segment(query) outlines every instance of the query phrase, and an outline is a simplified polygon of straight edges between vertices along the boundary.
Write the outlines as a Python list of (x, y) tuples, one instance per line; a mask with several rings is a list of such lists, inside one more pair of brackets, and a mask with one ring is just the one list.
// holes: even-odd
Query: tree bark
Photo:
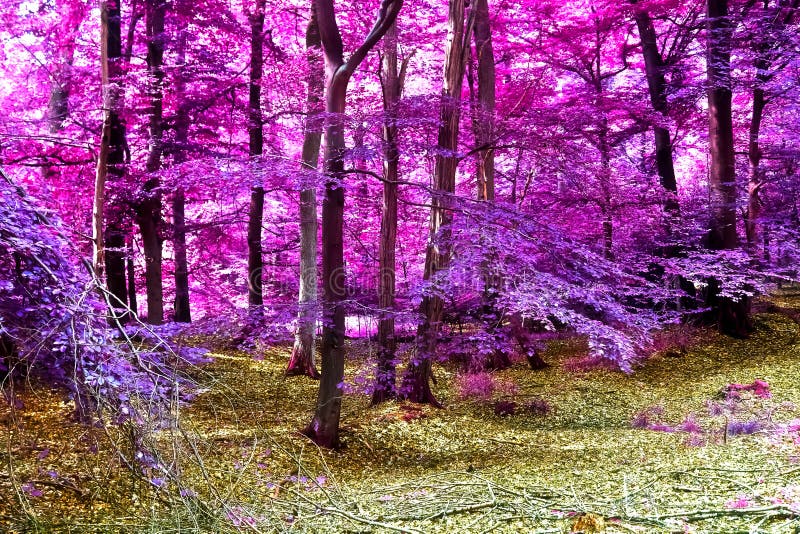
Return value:
[[(263, 119), (261, 109), (261, 82), (263, 74), (263, 34), (265, 1), (257, 0), (254, 12), (249, 15), (251, 31), (251, 59), (249, 79), (249, 154), (252, 161), (257, 163), (260, 170), (260, 157), (263, 152)], [(251, 309), (257, 309), (263, 305), (263, 277), (262, 230), (264, 199), (264, 190), (261, 181), (261, 170), (257, 174), (257, 185), (252, 187), (249, 207), (247, 240), (248, 248), (248, 304)]]
[[(473, 21), (473, 17), (466, 18), (466, 0), (450, 0), (448, 16), (448, 34), (445, 52), (445, 60), (437, 154), (435, 160), (432, 206), (429, 227), (429, 240), (426, 252), (424, 281), (434, 281), (439, 272), (447, 268), (450, 260), (449, 235), (447, 228), (452, 221), (451, 196), (455, 191), (455, 178), (458, 161), (457, 155), (460, 117), (461, 94)], [(411, 401), (441, 406), (431, 390), (430, 380), (432, 376), (431, 363), (436, 351), (443, 313), (443, 300), (434, 292), (424, 296), (421, 305), (423, 320), (418, 329), (416, 344), (416, 354), (409, 363), (401, 387), (401, 395)]]
[(745, 227), (748, 247), (752, 254), (757, 255), (760, 243), (760, 220), (763, 203), (760, 197), (760, 192), (763, 185), (762, 175), (760, 164), (763, 155), (760, 146), (760, 130), (766, 101), (763, 87), (756, 87), (753, 91), (753, 99), (752, 116), (749, 129), (748, 158), (748, 206)]
[(97, 277), (101, 280), (104, 270), (114, 316), (123, 321), (127, 319), (127, 304), (128, 300), (125, 267), (125, 236), (123, 207), (117, 204), (105, 206), (105, 192), (108, 186), (118, 186), (125, 173), (125, 160), (127, 148), (125, 124), (120, 117), (123, 96), (121, 58), (120, 2), (107, 0), (101, 3), (101, 53), (104, 118), (95, 181), (95, 193), (93, 207), (93, 240), (94, 244), (93, 265)]
[(132, 239), (129, 239), (126, 245), (126, 270), (127, 282), (128, 306), (134, 315), (138, 315), (138, 307), (136, 291), (135, 276), (133, 257), (133, 246)]
[(343, 44), (336, 20), (333, 0), (315, 0), (317, 18), (327, 69), (326, 113), (328, 117), (325, 134), (324, 168), (327, 178), (322, 213), (323, 317), (324, 321), (321, 360), (322, 371), (315, 413), (304, 433), (318, 445), (327, 448), (339, 447), (339, 425), (344, 368), (345, 296), (345, 276), (343, 255), (344, 161), (345, 143), (343, 114), (345, 107), (347, 86), (353, 73), (371, 50), (394, 22), (403, 0), (382, 0), (377, 21), (359, 48), (345, 62), (343, 56)]
[[(707, 55), (710, 161), (709, 183), (710, 193), (710, 212), (709, 230), (706, 240), (707, 247), (712, 250), (725, 250), (734, 249), (739, 245), (736, 224), (736, 184), (732, 108), (730, 53), (731, 25), (728, 14), (728, 0), (707, 0), (708, 32)], [(717, 321), (719, 330), (723, 333), (739, 337), (748, 336), (752, 328), (750, 317), (750, 301), (745, 296), (738, 300), (719, 296), (719, 282), (713, 279), (708, 286), (708, 303), (718, 311)]]
[(496, 82), (495, 63), (491, 34), (490, 16), (488, 4), (488, 0), (475, 0), (474, 11), (474, 39), (477, 58), (478, 103), (477, 108), (473, 110), (473, 128), (477, 149), (476, 174), (479, 200), (493, 201), (495, 197), (494, 135), (495, 117), (495, 86)]
[[(175, 283), (175, 297), (173, 311), (173, 319), (177, 322), (191, 322), (190, 299), (188, 276), (188, 266), (186, 236), (185, 209), (185, 192), (181, 185), (177, 185), (172, 200), (173, 226), (173, 245), (175, 257), (174, 279)], [(186, 149), (188, 141), (189, 123), (189, 111), (186, 95), (187, 64), (186, 55), (188, 25), (186, 15), (188, 8), (186, 0), (179, 0), (176, 5), (179, 23), (176, 50), (176, 61), (177, 67), (175, 92), (178, 105), (175, 117), (175, 129), (174, 144), (172, 148), (174, 165), (180, 165), (186, 161)]]
[(396, 396), (396, 357), (395, 322), (394, 311), (396, 284), (396, 249), (398, 206), (399, 153), (397, 143), (396, 108), (402, 94), (405, 63), (398, 72), (398, 31), (396, 23), (391, 26), (384, 39), (383, 59), (381, 74), (381, 80), (385, 118), (382, 130), (384, 145), (383, 179), (384, 177), (379, 250), (378, 301), (380, 315), (378, 326), (378, 343), (377, 368), (371, 404), (376, 405)]
[(149, 150), (146, 165), (147, 178), (144, 184), (140, 199), (136, 206), (136, 217), (142, 239), (145, 262), (145, 281), (147, 297), (147, 323), (152, 324), (161, 324), (163, 319), (162, 241), (160, 236), (162, 200), (157, 173), (161, 168), (163, 149), (163, 88), (165, 76), (163, 69), (164, 41), (164, 23), (166, 8), (165, 0), (147, 0), (146, 7), (147, 60), (149, 75), (150, 106), (149, 115)]
[[(656, 32), (651, 18), (646, 10), (637, 6), (635, 10), (635, 19), (640, 38), (651, 105), (655, 111), (666, 117), (668, 113), (668, 107), (666, 95), (666, 83), (664, 73), (665, 66), (661, 53), (658, 48)], [(655, 125), (654, 130), (656, 157), (656, 165), (661, 185), (668, 195), (664, 206), (668, 216), (673, 217), (679, 215), (679, 205), (677, 197), (677, 185), (674, 167), (672, 146), (669, 130), (663, 126)]]
[[(300, 275), (298, 324), (293, 348), (286, 372), (287, 376), (302, 375), (319, 378), (315, 363), (317, 306), (318, 302), (317, 287), (318, 282), (317, 269), (318, 226), (316, 188), (313, 184), (300, 192)], [(304, 171), (317, 171), (321, 142), (320, 115), (324, 109), (323, 98), (325, 79), (321, 40), (317, 20), (316, 10), (312, 4), (312, 11), (306, 34), (306, 50), (308, 62), (308, 77), (307, 114), (302, 151), (302, 167)]]
[[(477, 99), (473, 98), (472, 113), (472, 128), (475, 139), (477, 198), (482, 201), (495, 201), (495, 187), (494, 142), (496, 77), (488, 0), (476, 0), (474, 7), (474, 40), (476, 57)], [(511, 355), (497, 336), (503, 321), (503, 314), (495, 305), (497, 289), (492, 271), (492, 262), (488, 254), (480, 267), (484, 282), (483, 307), (481, 321), (487, 333), (499, 342), (487, 361), (478, 363), (492, 369), (502, 369), (511, 366)], [(480, 243), (481, 248), (492, 247), (492, 243)], [(470, 94), (473, 94), (471, 78)]]

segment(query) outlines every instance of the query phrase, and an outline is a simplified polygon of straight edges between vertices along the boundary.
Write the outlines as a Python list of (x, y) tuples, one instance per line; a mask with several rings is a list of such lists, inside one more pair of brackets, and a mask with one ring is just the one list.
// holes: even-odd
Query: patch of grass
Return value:
[[(180, 429), (163, 429), (154, 434), (152, 443), (161, 453), (159, 460), (180, 474), (157, 488), (123, 470), (111, 449), (123, 439), (63, 421), (69, 407), (60, 405), (59, 393), (34, 389), (22, 393), (26, 407), (12, 415), (0, 479), (0, 517), (13, 531), (36, 520), (39, 529), (75, 527), (75, 531), (140, 532), (292, 531), (297, 532), (471, 532), (568, 531), (584, 517), (600, 517), (607, 532), (731, 531), (788, 531), (798, 524), (788, 492), (800, 487), (799, 445), (769, 433), (724, 438), (711, 429), (705, 446), (687, 443), (686, 435), (632, 428), (634, 415), (658, 404), (664, 420), (677, 425), (691, 412), (704, 413), (706, 403), (732, 382), (768, 381), (773, 397), (762, 401), (776, 419), (791, 420), (800, 415), (789, 403), (800, 400), (800, 330), (794, 320), (778, 314), (758, 315), (756, 332), (749, 341), (724, 338), (709, 330), (697, 333), (704, 340), (680, 356), (657, 354), (632, 376), (600, 369), (575, 375), (565, 372), (559, 363), (580, 354), (582, 344), (573, 340), (554, 341), (543, 356), (552, 366), (534, 373), (521, 364), (498, 373), (498, 379), (517, 384), (516, 400), (543, 398), (552, 410), (544, 416), (522, 411), (504, 418), (495, 414), (491, 403), (459, 398), (454, 367), (437, 367), (435, 392), (446, 406), (441, 410), (394, 401), (373, 409), (366, 395), (348, 395), (344, 400), (342, 418), (344, 450), (321, 451), (296, 432), (309, 422), (318, 383), (305, 378), (283, 378), (290, 347), (272, 347), (256, 359), (247, 354), (229, 351), (212, 354), (215, 360), (196, 374), (204, 389), (193, 404), (182, 409)], [(20, 488), (52, 467), (89, 494), (81, 497), (67, 487), (44, 487), (40, 498), (27, 494)], [(369, 347), (356, 342), (348, 366), (348, 378), (362, 371)], [(84, 436), (96, 434), (98, 453), (88, 455)], [(60, 453), (38, 460), (43, 445)], [(795, 297), (782, 296), (781, 306), (797, 305)]]

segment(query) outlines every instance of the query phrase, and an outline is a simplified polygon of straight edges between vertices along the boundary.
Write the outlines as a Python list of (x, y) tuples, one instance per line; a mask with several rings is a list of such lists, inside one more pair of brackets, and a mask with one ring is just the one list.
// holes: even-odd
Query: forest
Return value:
[(0, 362), (0, 530), (11, 532), (799, 532), (800, 520), (800, 168), (800, 0), (0, 0)]

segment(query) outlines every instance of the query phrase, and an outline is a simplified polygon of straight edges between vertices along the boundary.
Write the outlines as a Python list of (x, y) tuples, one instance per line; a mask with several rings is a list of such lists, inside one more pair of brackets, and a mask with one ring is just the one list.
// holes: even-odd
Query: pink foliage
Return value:
[(504, 395), (513, 395), (517, 393), (518, 389), (515, 383), (510, 380), (499, 379), (492, 373), (484, 371), (482, 372), (459, 375), (456, 381), (458, 389), (458, 396), (464, 399), (472, 398), (488, 400), (496, 393)]

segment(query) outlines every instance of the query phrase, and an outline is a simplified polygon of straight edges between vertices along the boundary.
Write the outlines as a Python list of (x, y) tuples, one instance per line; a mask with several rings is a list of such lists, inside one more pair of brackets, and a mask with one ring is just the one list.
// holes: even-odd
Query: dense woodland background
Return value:
[[(321, 447), (338, 448), (343, 390), (367, 393), (376, 405), (395, 398), (441, 406), (430, 385), (438, 362), (457, 362), (467, 374), (502, 369), (521, 358), (540, 370), (548, 340), (567, 336), (586, 342), (583, 365), (633, 372), (658, 347), (653, 336), (673, 324), (715, 325), (725, 335), (745, 339), (753, 331), (752, 300), (798, 278), (800, 3), (796, 0), (604, 0), (571, 2), (507, 0), (200, 1), (172, 0), (4, 0), (0, 36), (0, 167), (0, 321), (3, 379), (28, 372), (67, 388), (81, 419), (152, 426), (198, 393), (186, 366), (204, 363), (203, 339), (260, 354), (274, 346), (285, 347), (286, 374), (319, 378), (318, 400), (307, 399), (310, 422), (302, 432)], [(367, 370), (352, 384), (343, 380), (347, 348), (355, 337), (371, 340)]]

